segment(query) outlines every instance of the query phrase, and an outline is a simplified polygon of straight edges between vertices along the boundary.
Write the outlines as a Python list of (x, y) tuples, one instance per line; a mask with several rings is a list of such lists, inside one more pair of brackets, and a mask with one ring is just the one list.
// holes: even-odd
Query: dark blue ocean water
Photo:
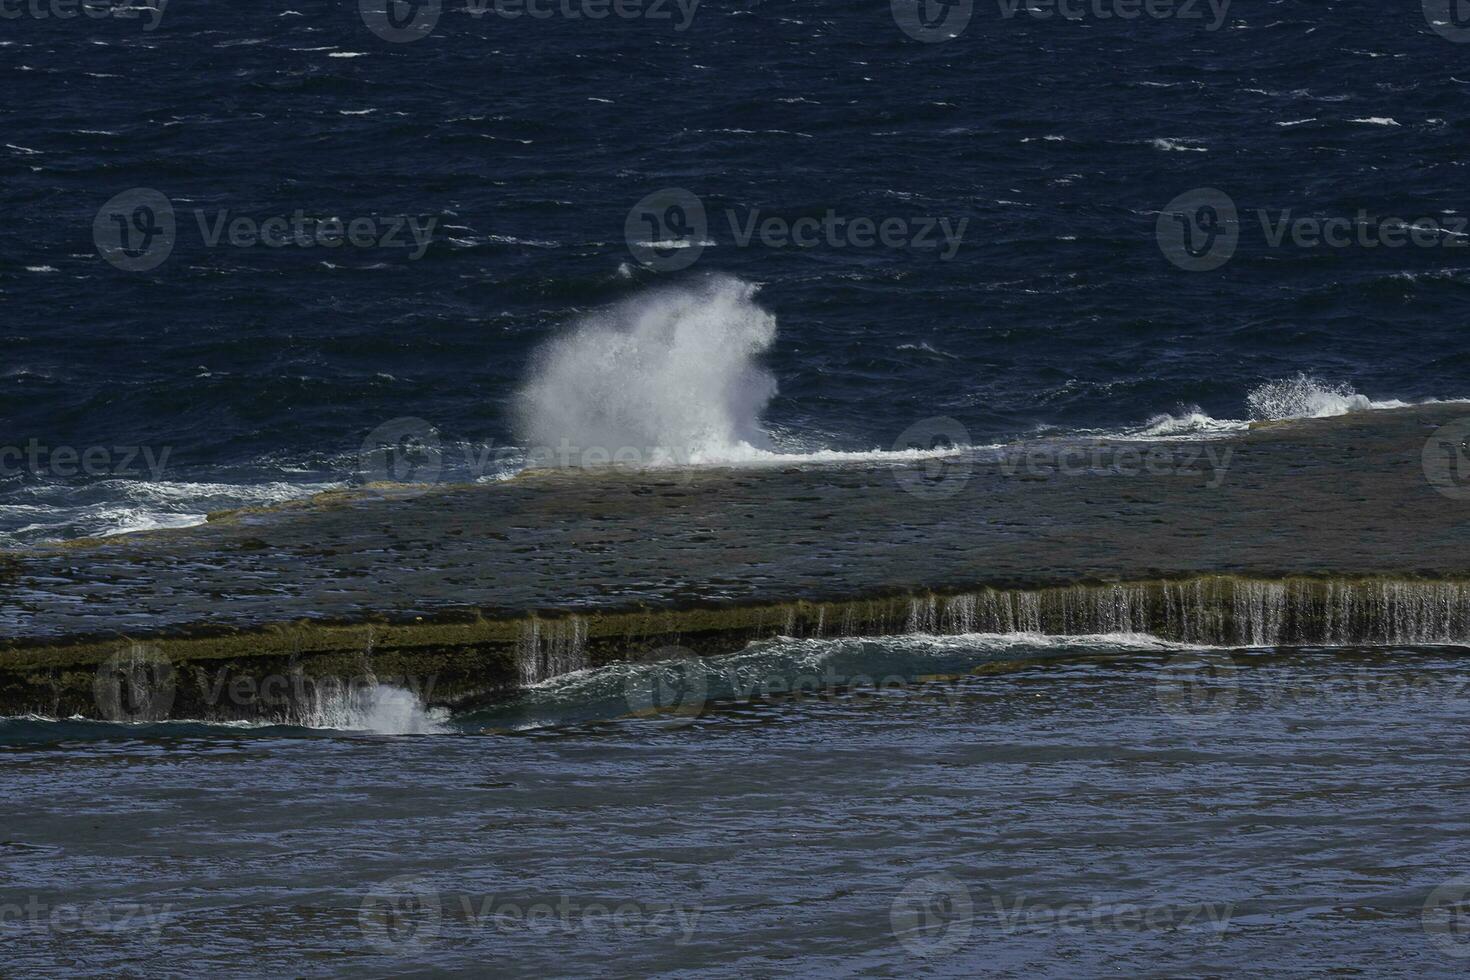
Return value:
[[(1125, 427), (1196, 406), (1212, 418), (1245, 418), (1245, 396), (1259, 384), (1303, 371), (1382, 400), (1470, 394), (1470, 347), (1464, 339), (1470, 268), (1463, 221), (1470, 47), (1441, 35), (1419, 3), (1238, 3), (1218, 17), (1102, 18), (1090, 4), (1076, 21), (976, 2), (958, 37), (928, 44), (907, 35), (888, 4), (742, 0), (657, 8), (664, 17), (507, 17), (450, 0), (439, 11), (394, 6), (433, 29), (411, 41), (384, 41), (356, 3), (176, 1), (131, 17), (36, 17), (28, 0), (0, 22), (0, 420), (0, 531), (10, 543), (128, 527), (356, 478), (364, 438), (391, 419), (423, 419), (447, 447), (523, 447), (510, 410), (537, 347), (591, 310), (724, 274), (754, 284), (779, 333), (755, 358), (780, 388), (757, 416), (778, 447), (884, 449), (918, 419), (953, 416), (978, 443), (1043, 432)], [(1238, 246), (1222, 268), (1180, 269), (1158, 241), (1159, 214), (1180, 194), (1208, 186), (1238, 208)], [(675, 187), (697, 196), (709, 218), (696, 263), (679, 271), (641, 263), (629, 244), (630, 210), (648, 195)], [(1371, 232), (1392, 218), (1431, 220), (1438, 231), (1403, 247), (1273, 245), (1258, 213), (1344, 219)], [(821, 236), (808, 248), (736, 239), (749, 220), (819, 218), (902, 222), (897, 246)], [(230, 221), (292, 220), (299, 210), (308, 237), (328, 218), (369, 221), (361, 237), (390, 247), (231, 244)], [(160, 254), (162, 227), (138, 209), (137, 188), (161, 194), (177, 220)], [(100, 253), (123, 244), (121, 226), (155, 269), (119, 270)], [(932, 220), (965, 227), (956, 249), (910, 244)], [(422, 249), (395, 226), (404, 218), (434, 229)], [(1212, 214), (1194, 211), (1194, 244), (1206, 247)], [(664, 232), (689, 227), (663, 204)]]
[[(94, 18), (48, 0), (0, 1), (0, 546), (197, 521), (209, 510), (382, 477), (492, 479), (522, 466), (540, 439), (748, 461), (753, 453), (903, 449), (910, 427), (943, 416), (971, 443), (1102, 431), (1207, 434), (1255, 415), (1314, 414), (1470, 394), (1466, 132), (1470, 101), (1470, 29), (1441, 1), (1194, 3), (1195, 17), (1104, 17), (1131, 5), (1089, 1), (1072, 20), (995, 2), (730, 0), (592, 20), (598, 0), (515, 18), (444, 3), (183, 0)], [(449, 720), (404, 697), (298, 729), (0, 718), (0, 971), (39, 975), (979, 975), (1225, 975), (1260, 969), (1458, 976), (1465, 962), (1465, 665), (1458, 649), (1228, 653), (1200, 691), (1169, 687), (1179, 649), (1136, 638), (775, 641), (747, 652), (782, 692), (819, 665), (902, 681), (875, 691), (844, 685), (809, 695), (717, 696), (700, 717), (627, 718), (628, 691), (658, 668), (617, 666), (556, 679), (485, 711)], [(363, 448), (406, 439), (441, 450), (429, 471), (376, 473)], [(995, 644), (1028, 648), (1009, 669), (997, 669)], [(336, 220), (365, 244), (301, 246), (338, 235)]]

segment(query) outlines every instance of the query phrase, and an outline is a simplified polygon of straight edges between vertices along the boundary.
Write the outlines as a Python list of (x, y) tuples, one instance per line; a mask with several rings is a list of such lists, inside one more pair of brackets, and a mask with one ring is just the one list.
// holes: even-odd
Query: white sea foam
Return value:
[(1153, 147), (1162, 151), (1183, 152), (1209, 152), (1207, 147), (1191, 145), (1196, 140), (1160, 138), (1155, 138), (1150, 141)]
[(1181, 408), (1177, 413), (1153, 415), (1145, 424), (1114, 430), (1086, 430), (1083, 434), (1108, 438), (1170, 441), (1220, 438), (1249, 428), (1252, 421), (1276, 421), (1333, 417), (1351, 413), (1403, 408), (1415, 404), (1437, 404), (1447, 401), (1460, 402), (1468, 399), (1429, 399), (1413, 403), (1395, 399), (1374, 400), (1362, 395), (1346, 383), (1325, 381), (1301, 372), (1294, 376), (1265, 382), (1246, 395), (1247, 418), (1214, 418), (1196, 406)]
[(842, 451), (823, 449), (796, 451), (778, 445), (760, 419), (777, 388), (776, 379), (760, 362), (776, 338), (776, 318), (754, 301), (758, 287), (730, 277), (717, 277), (689, 287), (657, 290), (587, 317), (537, 353), (531, 377), (517, 395), (514, 406), (517, 429), (531, 449), (529, 456), (547, 465), (582, 466), (613, 462), (650, 466), (681, 465), (754, 465), (798, 462), (833, 463), (887, 459), (897, 461), (939, 455), (954, 450)]
[(1277, 420), (1333, 417), (1354, 412), (1406, 407), (1408, 403), (1397, 400), (1374, 401), (1360, 394), (1347, 384), (1327, 382), (1300, 372), (1295, 376), (1268, 382), (1251, 391), (1247, 397), (1247, 407), (1253, 420)]
[(1242, 420), (1216, 419), (1201, 411), (1196, 405), (1175, 414), (1160, 414), (1152, 417), (1133, 433), (1139, 437), (1150, 438), (1195, 437), (1224, 435), (1247, 428), (1249, 424)]
[(317, 692), (311, 704), (295, 721), (305, 727), (346, 731), (360, 731), (391, 735), (424, 734), (441, 734), (448, 731), (449, 713), (441, 708), (427, 709), (415, 693), (404, 688), (385, 684), (346, 685)]
[(108, 537), (132, 532), (195, 526), (205, 522), (209, 512), (244, 506), (275, 504), (343, 486), (339, 483), (299, 483), (233, 484), (127, 479), (108, 479), (81, 486), (39, 484), (14, 491), (0, 507), (0, 528), (14, 529), (0, 532), (0, 543), (27, 543), (71, 536)]
[(564, 442), (583, 448), (665, 450), (671, 459), (693, 461), (739, 459), (773, 447), (759, 417), (777, 388), (776, 379), (757, 360), (776, 339), (776, 318), (755, 303), (756, 286), (722, 276), (692, 288), (661, 290), (582, 319), (573, 329), (538, 352), (535, 371), (516, 399), (517, 426), (530, 445), (555, 448)]

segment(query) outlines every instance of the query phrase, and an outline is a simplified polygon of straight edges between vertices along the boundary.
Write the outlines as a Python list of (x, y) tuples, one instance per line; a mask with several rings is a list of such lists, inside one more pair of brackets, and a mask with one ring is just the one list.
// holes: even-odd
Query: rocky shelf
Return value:
[(174, 714), (201, 718), (221, 677), (434, 675), (434, 702), (461, 706), (570, 669), (662, 654), (670, 645), (712, 655), (773, 634), (822, 636), (919, 631), (1147, 632), (1191, 642), (1240, 644), (1470, 642), (1470, 466), (1464, 493), (1454, 468), (1461, 424), (1470, 432), (1470, 405), (1436, 405), (1263, 426), (1210, 441), (1067, 441), (975, 451), (906, 465), (793, 465), (655, 472), (536, 472), (487, 486), (366, 487), (275, 508), (214, 514), (203, 526), (10, 552), (0, 565), (0, 710), (97, 714), (99, 672), (164, 661), (188, 679)]

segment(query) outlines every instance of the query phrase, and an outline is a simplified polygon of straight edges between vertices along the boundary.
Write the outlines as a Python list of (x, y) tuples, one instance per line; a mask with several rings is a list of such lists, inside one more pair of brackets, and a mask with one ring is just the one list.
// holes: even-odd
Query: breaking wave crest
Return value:
[(1260, 421), (1333, 417), (1356, 412), (1407, 407), (1408, 403), (1399, 400), (1373, 401), (1357, 392), (1349, 384), (1327, 382), (1304, 373), (1299, 373), (1292, 377), (1271, 381), (1257, 387), (1247, 395), (1247, 405), (1251, 419)]
[(777, 338), (777, 319), (754, 300), (759, 287), (725, 275), (696, 284), (646, 293), (585, 318), (537, 353), (531, 377), (515, 396), (514, 411), (517, 433), (526, 442), (531, 466), (580, 467), (618, 464), (638, 466), (899, 461), (951, 453), (967, 447), (856, 451), (780, 446), (761, 418), (779, 386), (761, 360)]
[(1419, 402), (1407, 402), (1397, 399), (1373, 400), (1359, 393), (1348, 383), (1327, 381), (1302, 372), (1290, 377), (1265, 382), (1250, 391), (1245, 398), (1246, 418), (1214, 418), (1197, 406), (1183, 407), (1177, 413), (1152, 416), (1145, 424), (1105, 434), (1120, 438), (1160, 440), (1212, 438), (1248, 429), (1252, 422), (1326, 418), (1361, 412), (1409, 407), (1415, 404), (1432, 404), (1463, 399), (1429, 399)]

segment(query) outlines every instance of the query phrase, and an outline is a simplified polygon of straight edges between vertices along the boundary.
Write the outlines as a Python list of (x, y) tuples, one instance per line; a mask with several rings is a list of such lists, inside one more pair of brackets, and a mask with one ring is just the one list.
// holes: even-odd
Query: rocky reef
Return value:
[(1426, 406), (1262, 427), (1208, 442), (1073, 442), (984, 450), (904, 465), (785, 466), (669, 472), (531, 473), (499, 485), (364, 489), (273, 509), (219, 514), (202, 526), (13, 552), (0, 565), (0, 712), (136, 717), (151, 710), (147, 692), (166, 682), (171, 717), (294, 719), (353, 682), (407, 686), (427, 704), (463, 708), (570, 671), (679, 652), (719, 656), (771, 635), (822, 637), (923, 632), (1148, 633), (1186, 643), (1247, 646), (1470, 643), (1470, 502), (1446, 487), (1437, 441), (1457, 431), (1466, 406)]

